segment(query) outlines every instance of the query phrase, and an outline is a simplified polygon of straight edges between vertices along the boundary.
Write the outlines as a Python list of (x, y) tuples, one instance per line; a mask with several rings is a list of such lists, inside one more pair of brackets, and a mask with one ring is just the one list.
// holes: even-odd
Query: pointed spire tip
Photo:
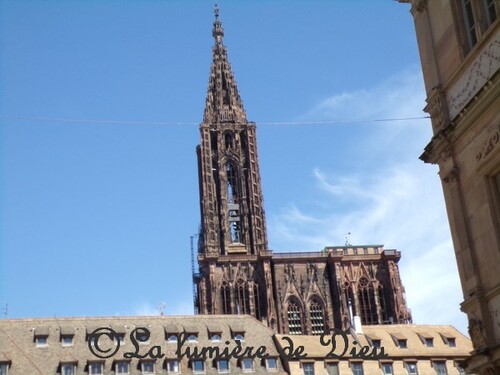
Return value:
[(216, 2), (214, 9), (215, 19), (213, 27), (213, 36), (216, 40), (217, 43), (221, 43), (224, 35), (224, 31), (223, 30), (221, 21), (219, 19), (219, 8)]

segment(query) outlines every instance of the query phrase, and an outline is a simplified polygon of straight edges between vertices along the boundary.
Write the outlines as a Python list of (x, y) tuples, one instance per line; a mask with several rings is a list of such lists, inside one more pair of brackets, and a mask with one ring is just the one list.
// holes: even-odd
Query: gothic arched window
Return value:
[(228, 203), (238, 203), (238, 184), (237, 167), (231, 162), (226, 163), (227, 186)]
[(299, 305), (295, 299), (290, 299), (288, 303), (287, 315), (288, 321), (288, 334), (299, 335), (303, 333), (302, 324), (302, 314), (301, 309)]
[(377, 307), (375, 301), (375, 294), (372, 283), (365, 277), (361, 277), (358, 282), (358, 293), (359, 313), (362, 323), (369, 325), (378, 324), (378, 318)]
[(311, 328), (312, 335), (321, 335), (325, 330), (325, 321), (323, 305), (316, 297), (311, 300), (310, 306)]
[(231, 309), (230, 290), (228, 284), (225, 282), (223, 282), (221, 288), (221, 298), (222, 310), (223, 314), (231, 314)]
[(236, 298), (235, 302), (236, 310), (236, 314), (250, 314), (249, 294), (248, 289), (248, 284), (241, 279), (239, 279), (236, 284)]
[(240, 216), (239, 195), (239, 187), (238, 180), (237, 169), (233, 162), (228, 162), (226, 165), (227, 187), (228, 211), (229, 221), (230, 243), (241, 243), (242, 241)]

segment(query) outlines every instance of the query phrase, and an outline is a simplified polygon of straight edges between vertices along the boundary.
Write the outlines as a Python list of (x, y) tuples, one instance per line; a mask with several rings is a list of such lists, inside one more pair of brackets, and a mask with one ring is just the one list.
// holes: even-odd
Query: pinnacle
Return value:
[(215, 40), (215, 44), (212, 51), (213, 55), (212, 65), (211, 65), (204, 117), (204, 122), (213, 124), (222, 123), (246, 123), (246, 114), (240, 97), (235, 79), (227, 55), (227, 50), (223, 43), (224, 32), (219, 17), (219, 9), (216, 4), (214, 12), (215, 18), (212, 34)]

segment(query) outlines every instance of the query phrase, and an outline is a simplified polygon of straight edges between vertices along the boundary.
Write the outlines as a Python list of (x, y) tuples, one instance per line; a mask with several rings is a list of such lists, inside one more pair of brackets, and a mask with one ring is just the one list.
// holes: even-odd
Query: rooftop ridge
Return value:
[(22, 322), (27, 322), (32, 321), (34, 322), (45, 321), (51, 322), (77, 320), (75, 321), (88, 321), (111, 320), (143, 319), (163, 319), (167, 320), (172, 319), (190, 319), (192, 318), (197, 320), (236, 319), (246, 319), (250, 317), (254, 319), (256, 318), (248, 314), (230, 315), (217, 314), (209, 315), (201, 315), (188, 314), (184, 315), (138, 315), (116, 316), (94, 316), (60, 317), (30, 317), (8, 318), (4, 318), (0, 319), (0, 325), (3, 322), (11, 322), (15, 321)]

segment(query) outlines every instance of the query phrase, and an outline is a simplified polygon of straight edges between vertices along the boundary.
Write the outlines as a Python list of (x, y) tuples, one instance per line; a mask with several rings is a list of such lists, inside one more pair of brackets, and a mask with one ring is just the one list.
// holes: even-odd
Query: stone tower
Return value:
[(197, 303), (198, 312), (202, 314), (250, 314), (273, 325), (274, 311), (270, 262), (271, 255), (267, 250), (267, 238), (257, 151), (255, 122), (248, 122), (223, 41), (224, 32), (216, 8), (213, 29), (213, 36), (215, 40), (203, 121), (200, 125), (201, 142), (197, 149), (200, 189), (201, 228), (199, 236), (198, 259), (200, 274), (196, 281), (198, 294)]
[(215, 41), (203, 121), (200, 125), (201, 142), (197, 149), (199, 176), (201, 222), (197, 258), (200, 271), (194, 274), (195, 292), (195, 308), (198, 314), (249, 314), (265, 322), (279, 333), (298, 334), (319, 334), (330, 328), (347, 328), (352, 324), (354, 315), (359, 316), (362, 324), (411, 323), (411, 312), (407, 309), (397, 263), (401, 253), (395, 250), (384, 250), (382, 245), (361, 246), (327, 247), (320, 252), (272, 253), (268, 248), (256, 139), (256, 125), (247, 119), (223, 42), (224, 33), (216, 7), (213, 34)]

